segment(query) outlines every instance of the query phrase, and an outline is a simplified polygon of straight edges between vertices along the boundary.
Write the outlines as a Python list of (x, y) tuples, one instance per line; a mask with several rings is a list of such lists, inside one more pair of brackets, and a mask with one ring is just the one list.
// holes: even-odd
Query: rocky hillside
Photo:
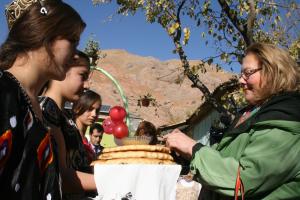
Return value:
[[(132, 116), (153, 122), (156, 126), (169, 125), (185, 121), (203, 102), (202, 95), (199, 89), (191, 87), (191, 81), (187, 78), (182, 79), (183, 71), (179, 60), (169, 60), (164, 62), (152, 57), (143, 57), (131, 54), (124, 50), (102, 50), (107, 56), (103, 59), (99, 60), (98, 67), (100, 67), (115, 77), (123, 89), (128, 101), (129, 111)], [(110, 79), (98, 71), (94, 71), (91, 80), (91, 88), (102, 95), (103, 104), (112, 105), (123, 105), (122, 99), (116, 87)], [(223, 71), (217, 71), (214, 66), (206, 66), (207, 73), (199, 73), (200, 78), (208, 87), (212, 91), (220, 84), (228, 80), (233, 74)], [(147, 107), (137, 105), (140, 97), (148, 93), (151, 94), (155, 101), (155, 105), (151, 105)], [(189, 61), (194, 65), (201, 61)], [(178, 83), (180, 79), (184, 81)]]

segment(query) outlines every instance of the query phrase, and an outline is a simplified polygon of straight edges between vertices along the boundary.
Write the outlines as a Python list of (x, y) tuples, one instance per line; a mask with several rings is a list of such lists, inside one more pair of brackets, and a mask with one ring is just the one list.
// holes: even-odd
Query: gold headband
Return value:
[(9, 29), (11, 29), (14, 24), (17, 20), (30, 6), (37, 2), (39, 2), (41, 6), (41, 11), (40, 9), (41, 14), (47, 14), (47, 11), (45, 7), (44, 6), (44, 1), (46, 0), (14, 0), (13, 2), (6, 7), (5, 12)]

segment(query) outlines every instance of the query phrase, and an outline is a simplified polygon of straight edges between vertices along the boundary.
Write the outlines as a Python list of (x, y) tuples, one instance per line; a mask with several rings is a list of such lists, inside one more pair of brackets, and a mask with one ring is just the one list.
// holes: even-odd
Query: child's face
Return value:
[(84, 65), (75, 65), (71, 67), (67, 73), (66, 77), (62, 84), (62, 88), (64, 88), (63, 96), (64, 96), (66, 100), (74, 102), (75, 101), (79, 99), (80, 95), (82, 95), (83, 92), (85, 88), (86, 83), (88, 80), (89, 73), (89, 69), (88, 66)]
[(101, 102), (98, 102), (98, 101), (94, 103), (89, 109), (85, 111), (82, 115), (78, 116), (78, 121), (84, 125), (86, 126), (90, 126), (92, 124), (97, 120), (99, 111), (101, 106)]
[(90, 140), (92, 144), (97, 146), (100, 145), (101, 139), (102, 141), (103, 132), (100, 132), (96, 129), (95, 128), (91, 134)]

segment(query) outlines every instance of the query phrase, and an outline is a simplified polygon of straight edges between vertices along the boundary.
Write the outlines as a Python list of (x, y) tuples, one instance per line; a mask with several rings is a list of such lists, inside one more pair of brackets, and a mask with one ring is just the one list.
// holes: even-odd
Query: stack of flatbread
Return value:
[(95, 163), (104, 164), (175, 164), (173, 158), (170, 154), (170, 151), (171, 152), (169, 148), (161, 145), (126, 145), (124, 146), (120, 146), (108, 148), (104, 148), (102, 154), (97, 158), (99, 159), (95, 161), (91, 164), (94, 165)]

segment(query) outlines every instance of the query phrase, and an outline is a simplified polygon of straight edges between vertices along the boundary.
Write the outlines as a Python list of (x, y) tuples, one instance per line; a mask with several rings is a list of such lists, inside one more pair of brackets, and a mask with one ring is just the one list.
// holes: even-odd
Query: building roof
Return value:
[(111, 107), (111, 105), (101, 105), (100, 112), (100, 114), (109, 114), (109, 111)]
[[(239, 87), (238, 80), (234, 78), (228, 81), (221, 84), (212, 92), (212, 96), (218, 101), (220, 101), (221, 97), (227, 93), (225, 92), (232, 92), (234, 91)], [(202, 119), (203, 118), (208, 115), (213, 108), (211, 104), (207, 101), (206, 101), (201, 105), (200, 105), (192, 115), (186, 120), (187, 122), (187, 124), (191, 124)]]
[[(174, 124), (167, 126), (158, 127), (163, 133), (175, 128), (179, 128), (181, 130), (186, 130), (192, 124), (200, 120), (210, 113), (211, 110), (213, 109), (211, 105), (208, 101), (205, 101), (204, 103), (200, 105), (192, 115), (185, 121)], [(228, 81), (221, 84), (212, 92), (212, 96), (217, 99), (218, 102), (226, 92), (232, 92), (237, 89), (239, 84), (237, 79), (233, 78)]]

